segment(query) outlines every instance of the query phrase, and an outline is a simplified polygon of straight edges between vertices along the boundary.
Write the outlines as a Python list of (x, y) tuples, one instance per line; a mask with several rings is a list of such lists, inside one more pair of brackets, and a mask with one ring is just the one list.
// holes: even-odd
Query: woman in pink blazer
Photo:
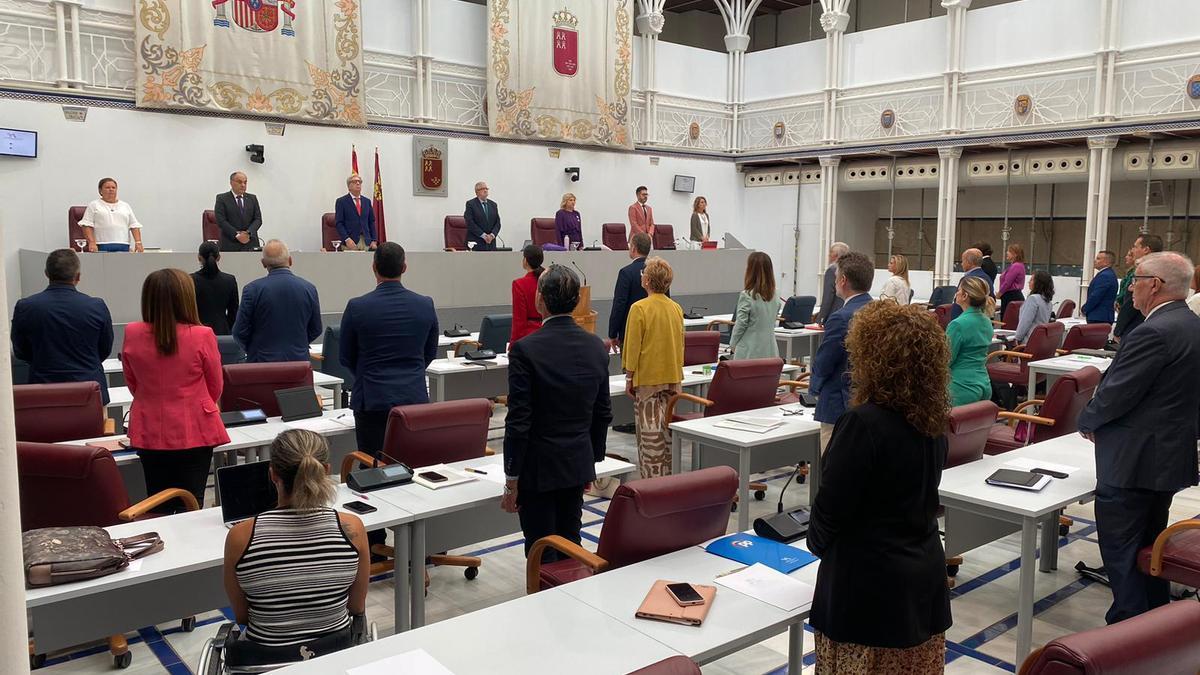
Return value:
[(179, 269), (162, 269), (149, 274), (143, 285), (141, 303), (142, 321), (127, 325), (121, 356), (125, 379), (134, 397), (129, 425), (130, 446), (136, 449), (142, 465), (148, 494), (174, 487), (186, 489), (202, 504), (214, 447), (230, 442), (217, 406), (223, 387), (222, 366), (213, 331), (200, 323), (192, 279)]

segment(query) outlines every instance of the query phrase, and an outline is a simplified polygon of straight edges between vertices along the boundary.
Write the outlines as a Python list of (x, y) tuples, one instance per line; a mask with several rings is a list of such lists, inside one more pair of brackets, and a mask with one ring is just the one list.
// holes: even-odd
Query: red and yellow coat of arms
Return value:
[(437, 147), (431, 146), (421, 151), (421, 185), (428, 190), (437, 190), (441, 188), (444, 178), (442, 153)]
[(213, 25), (220, 27), (230, 27), (231, 23), (227, 14), (227, 5), (232, 4), (232, 13), (233, 23), (242, 28), (255, 33), (272, 33), (280, 24), (280, 12), (284, 15), (281, 35), (295, 37), (293, 23), (296, 16), (294, 10), (296, 0), (210, 0), (217, 13)]
[(578, 70), (578, 18), (567, 10), (563, 9), (553, 14), (552, 42), (553, 46), (553, 68), (558, 74), (569, 77), (574, 76)]

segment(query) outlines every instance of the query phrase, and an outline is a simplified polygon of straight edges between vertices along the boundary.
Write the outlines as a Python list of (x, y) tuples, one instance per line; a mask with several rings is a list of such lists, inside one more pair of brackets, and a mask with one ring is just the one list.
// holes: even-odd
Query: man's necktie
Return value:
[(481, 204), (483, 213), (485, 217), (485, 221), (488, 217), (488, 214), (486, 201), (481, 200)]
[(648, 213), (647, 208), (643, 203), (642, 207), (644, 220), (648, 220)]
[(235, 197), (240, 211), (244, 213), (244, 209), (243, 196), (239, 195)]
[(362, 215), (361, 201), (361, 197), (356, 197), (354, 201), (358, 215)]

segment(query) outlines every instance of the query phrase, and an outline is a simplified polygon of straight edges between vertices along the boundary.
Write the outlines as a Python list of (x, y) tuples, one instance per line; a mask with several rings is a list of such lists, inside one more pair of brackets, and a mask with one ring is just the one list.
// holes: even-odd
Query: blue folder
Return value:
[(792, 546), (749, 534), (734, 534), (713, 541), (706, 548), (707, 552), (749, 565), (761, 563), (783, 573), (788, 574), (817, 560), (817, 556)]

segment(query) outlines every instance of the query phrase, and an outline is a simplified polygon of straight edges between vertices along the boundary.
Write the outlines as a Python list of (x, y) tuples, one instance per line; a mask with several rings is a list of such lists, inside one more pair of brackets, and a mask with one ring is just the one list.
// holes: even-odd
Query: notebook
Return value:
[(761, 563), (786, 575), (817, 560), (816, 556), (796, 547), (753, 535), (740, 533), (720, 538), (707, 545), (705, 550), (710, 553), (749, 565)]
[(654, 584), (635, 613), (636, 618), (648, 619), (686, 625), (697, 626), (701, 625), (713, 602), (717, 589), (713, 586), (695, 584), (691, 585), (704, 599), (704, 603), (699, 605), (679, 606), (666, 589), (667, 585), (678, 582), (662, 580), (658, 580)]
[(269, 476), (269, 460), (244, 464), (218, 467), (216, 471), (216, 489), (221, 501), (222, 520), (227, 528), (243, 520), (254, 517), (275, 507), (278, 502), (275, 487)]

